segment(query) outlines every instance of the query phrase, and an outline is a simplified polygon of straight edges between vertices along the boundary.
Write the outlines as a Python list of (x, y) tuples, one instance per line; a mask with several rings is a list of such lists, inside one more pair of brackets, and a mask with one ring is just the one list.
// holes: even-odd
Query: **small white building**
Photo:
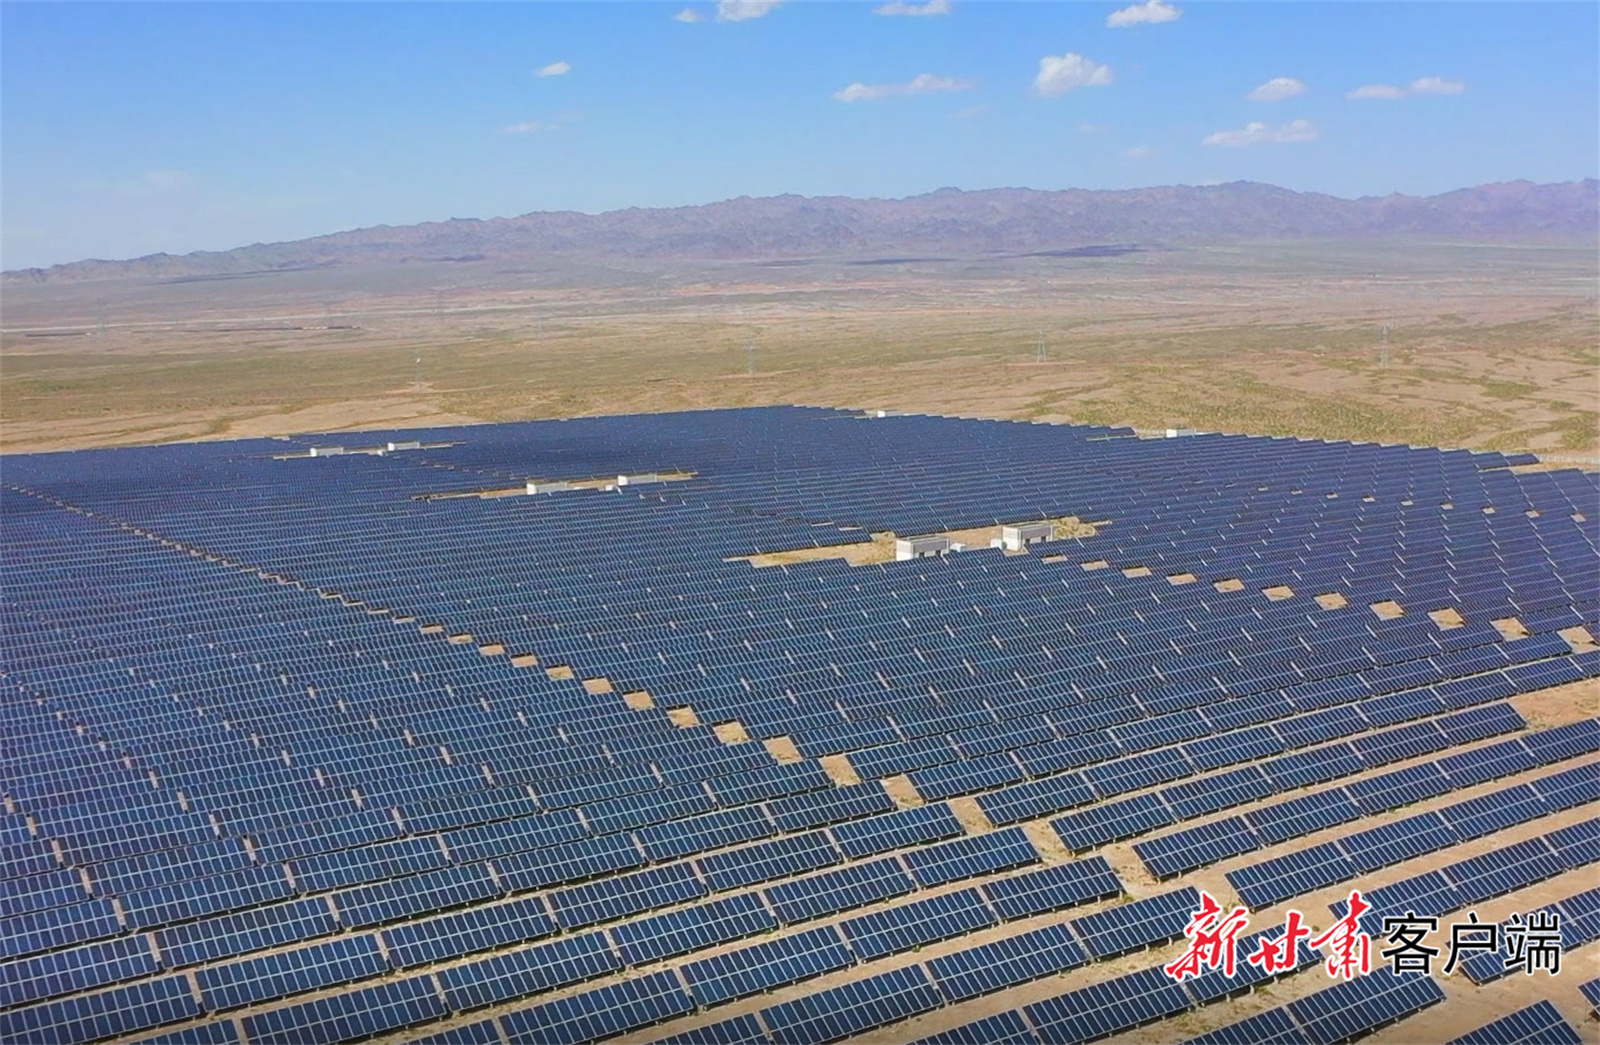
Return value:
[(386, 451), (390, 452), (421, 449), (420, 441), (406, 441), (396, 442), (392, 441), (387, 443)]
[(309, 450), (309, 457), (327, 457), (343, 455), (347, 452), (343, 446), (328, 446), (318, 447), (314, 446)]
[(923, 537), (897, 538), (895, 542), (895, 561), (905, 561), (917, 558), (938, 556), (949, 552), (951, 543), (948, 537), (941, 536), (921, 536)]
[(569, 483), (565, 481), (546, 482), (530, 481), (526, 485), (526, 494), (530, 495), (551, 493), (565, 491), (571, 488)]
[(1004, 526), (1002, 530), (1001, 545), (1005, 550), (1018, 551), (1032, 544), (1052, 540), (1054, 535), (1054, 525), (1050, 522), (1035, 522)]
[(616, 487), (659, 483), (663, 481), (657, 473), (642, 473), (635, 475), (619, 475), (616, 480)]

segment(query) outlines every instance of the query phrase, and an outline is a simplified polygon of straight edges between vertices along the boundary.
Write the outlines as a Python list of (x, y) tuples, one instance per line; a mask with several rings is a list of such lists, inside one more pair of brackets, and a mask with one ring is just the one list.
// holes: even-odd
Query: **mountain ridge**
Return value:
[(372, 226), (297, 240), (178, 255), (156, 254), (125, 260), (88, 260), (2, 273), (7, 284), (67, 283), (100, 280), (223, 277), (308, 269), (453, 261), (514, 260), (536, 255), (747, 261), (892, 253), (991, 256), (1116, 244), (1168, 245), (1276, 240), (1352, 239), (1445, 240), (1594, 244), (1600, 227), (1600, 180), (1539, 184), (1524, 180), (1479, 185), (1425, 197), (1395, 194), (1348, 199), (1251, 182), (1109, 190), (942, 189), (899, 199), (786, 195), (748, 197), (673, 208), (627, 208), (592, 214), (574, 211), (534, 211), (520, 216)]

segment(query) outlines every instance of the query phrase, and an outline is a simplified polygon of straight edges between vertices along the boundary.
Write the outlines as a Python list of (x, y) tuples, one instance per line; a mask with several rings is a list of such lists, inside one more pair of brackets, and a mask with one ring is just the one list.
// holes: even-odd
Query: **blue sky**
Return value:
[(1596, 176), (1600, 149), (1600, 4), (1223, 4), (1157, 0), (1128, 4), (679, 2), (668, 4), (0, 4), (0, 261), (5, 268), (237, 246), (384, 223), (693, 204), (743, 195), (907, 196), (943, 187), (1113, 188), (1248, 179), (1345, 196), (1438, 192), (1494, 180), (1560, 181)]

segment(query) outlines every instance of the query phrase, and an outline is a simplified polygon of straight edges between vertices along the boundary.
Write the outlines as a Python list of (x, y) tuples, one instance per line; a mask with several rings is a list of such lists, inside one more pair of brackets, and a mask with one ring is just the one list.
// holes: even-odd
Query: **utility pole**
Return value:
[(1381, 327), (1380, 369), (1386, 369), (1389, 361), (1389, 341), (1390, 325), (1386, 324)]
[(1036, 361), (1042, 363), (1047, 361), (1047, 354), (1044, 329), (1042, 327), (1039, 332), (1036, 356)]
[(754, 339), (750, 338), (746, 343), (748, 375), (753, 377), (756, 372), (756, 359)]

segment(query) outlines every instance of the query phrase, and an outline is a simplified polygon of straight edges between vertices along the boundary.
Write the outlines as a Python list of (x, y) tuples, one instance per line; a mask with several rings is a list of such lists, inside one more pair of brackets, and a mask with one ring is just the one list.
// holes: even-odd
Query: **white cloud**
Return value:
[(909, 2), (905, 0), (892, 0), (873, 9), (874, 13), (881, 16), (928, 16), (945, 15), (951, 13), (952, 8), (949, 0), (927, 0), (921, 3)]
[(1355, 89), (1346, 94), (1347, 99), (1360, 100), (1393, 100), (1405, 97), (1406, 91), (1401, 88), (1386, 84), (1368, 84)]
[(1088, 135), (1096, 135), (1104, 132), (1109, 129), (1108, 125), (1104, 124), (1088, 122), (1081, 122), (1077, 125), (1077, 129), (1080, 133)]
[(990, 106), (980, 104), (961, 109), (951, 114), (951, 119), (956, 120), (970, 120), (984, 115), (990, 111)]
[(854, 83), (833, 94), (833, 98), (841, 102), (874, 101), (892, 97), (967, 90), (975, 86), (972, 81), (923, 73), (904, 84), (885, 84), (873, 85)]
[(1258, 86), (1247, 95), (1248, 100), (1264, 102), (1272, 102), (1284, 100), (1305, 93), (1307, 86), (1303, 81), (1290, 77), (1275, 77)]
[(673, 16), (674, 20), (680, 22), (690, 24), (701, 22), (703, 17), (693, 8), (685, 8)]
[(1346, 98), (1357, 100), (1396, 100), (1412, 95), (1428, 94), (1447, 95), (1455, 95), (1464, 92), (1466, 84), (1458, 81), (1449, 81), (1437, 76), (1429, 76), (1412, 81), (1408, 87), (1402, 87), (1386, 84), (1371, 84), (1362, 86), (1347, 93)]
[(542, 67), (536, 71), (535, 76), (542, 78), (553, 77), (564, 75), (571, 71), (571, 65), (564, 61), (558, 61)]
[(528, 121), (505, 126), (501, 130), (502, 134), (525, 134), (546, 131), (551, 131), (557, 129), (558, 125), (552, 122)]
[(1213, 146), (1236, 147), (1260, 144), (1284, 144), (1317, 140), (1318, 132), (1314, 125), (1303, 119), (1297, 119), (1279, 126), (1272, 126), (1262, 122), (1251, 121), (1242, 129), (1216, 132), (1203, 139), (1203, 144)]
[(1139, 146), (1127, 149), (1125, 154), (1132, 158), (1144, 158), (1154, 155), (1155, 151), (1152, 147), (1146, 146)]
[(1435, 75), (1414, 80), (1410, 85), (1409, 90), (1411, 94), (1436, 94), (1453, 95), (1462, 93), (1465, 89), (1465, 84), (1458, 81), (1447, 81)]
[(756, 19), (765, 16), (780, 5), (781, 0), (718, 0), (716, 16), (717, 21), (734, 22)]
[(1113, 12), (1107, 19), (1107, 27), (1120, 28), (1143, 24), (1156, 24), (1174, 21), (1181, 17), (1181, 10), (1161, 0), (1147, 0), (1142, 4), (1138, 4)]
[(1047, 56), (1040, 59), (1039, 70), (1034, 83), (1035, 92), (1046, 97), (1055, 97), (1080, 87), (1108, 85), (1115, 79), (1109, 66), (1095, 62), (1077, 53), (1069, 53), (1059, 56)]

